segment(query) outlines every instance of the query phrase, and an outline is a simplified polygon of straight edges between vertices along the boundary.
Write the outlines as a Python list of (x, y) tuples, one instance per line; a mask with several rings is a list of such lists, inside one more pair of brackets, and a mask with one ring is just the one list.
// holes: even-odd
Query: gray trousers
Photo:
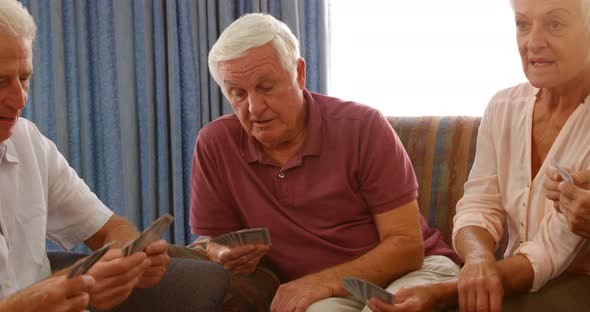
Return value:
[[(230, 288), (230, 274), (221, 266), (214, 263), (189, 259), (183, 259), (171, 258), (167, 271), (160, 283), (151, 288), (139, 289), (134, 289), (129, 298), (124, 302), (110, 311), (120, 312), (143, 311), (189, 312), (198, 311), (220, 311), (224, 297)], [(81, 258), (88, 255), (66, 252), (47, 252), (52, 270), (58, 270), (71, 265)]]

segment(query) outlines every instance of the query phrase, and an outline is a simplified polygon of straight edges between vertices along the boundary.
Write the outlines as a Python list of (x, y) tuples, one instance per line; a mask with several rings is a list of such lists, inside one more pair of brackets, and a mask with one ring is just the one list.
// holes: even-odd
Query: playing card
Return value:
[(134, 240), (130, 242), (122, 248), (122, 252), (124, 256), (128, 256), (136, 252), (140, 252), (144, 250), (148, 245), (160, 239), (164, 232), (175, 219), (169, 214), (165, 214), (156, 220)]
[(573, 180), (570, 174), (564, 169), (560, 166), (558, 164), (554, 159), (551, 159), (551, 163), (557, 170), (563, 181), (568, 182), (573, 184)]
[(84, 274), (96, 263), (105, 255), (110, 248), (113, 242), (111, 242), (106, 244), (102, 247), (94, 252), (89, 256), (82, 261), (79, 262), (70, 268), (67, 277), (70, 278), (80, 275)]
[(394, 295), (390, 293), (378, 286), (374, 284), (367, 281), (350, 277), (345, 277), (341, 278), (341, 282), (344, 288), (348, 290), (352, 295), (363, 302), (367, 303), (372, 298), (376, 297), (387, 303), (394, 303)]
[(236, 247), (241, 245), (250, 244), (260, 244), (271, 245), (271, 241), (269, 232), (267, 228), (257, 228), (253, 229), (246, 229), (228, 233), (224, 234), (213, 239), (212, 242), (213, 242), (230, 247)]

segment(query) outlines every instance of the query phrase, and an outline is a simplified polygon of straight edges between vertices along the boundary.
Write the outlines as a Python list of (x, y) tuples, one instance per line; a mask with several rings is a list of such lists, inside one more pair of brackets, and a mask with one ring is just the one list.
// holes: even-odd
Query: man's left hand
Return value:
[(151, 287), (159, 283), (166, 271), (168, 265), (170, 261), (170, 258), (167, 253), (167, 249), (168, 243), (164, 240), (159, 240), (152, 243), (146, 247), (145, 252), (147, 256), (151, 263), (151, 266), (146, 269), (140, 279), (136, 287), (139, 288), (146, 288)]
[(327, 298), (332, 297), (334, 292), (330, 286), (325, 285), (319, 280), (311, 276), (307, 276), (297, 280), (281, 285), (277, 291), (271, 305), (271, 312), (304, 312), (312, 304), (320, 300)]

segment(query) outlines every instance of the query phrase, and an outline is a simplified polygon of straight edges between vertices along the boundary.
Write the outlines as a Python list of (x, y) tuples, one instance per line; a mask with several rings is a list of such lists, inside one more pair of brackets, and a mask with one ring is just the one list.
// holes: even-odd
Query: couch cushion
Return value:
[(419, 184), (419, 193), (418, 202), (422, 213), (430, 225), (441, 230), (447, 243), (451, 244), (452, 222), (457, 201), (462, 197), (464, 184), (467, 180), (474, 159), (477, 135), (481, 118), (477, 117), (452, 116), (436, 117), (427, 117), (388, 117), (388, 120), (399, 136), (413, 164)]

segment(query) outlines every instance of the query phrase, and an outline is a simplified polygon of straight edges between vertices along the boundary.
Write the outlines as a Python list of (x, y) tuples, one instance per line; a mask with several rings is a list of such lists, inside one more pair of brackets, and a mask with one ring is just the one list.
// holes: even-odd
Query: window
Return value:
[(457, 0), (449, 1), (432, 0), (412, 1), (370, 0), (331, 0), (330, 5), (331, 33), (331, 46), (329, 94), (346, 100), (353, 100), (370, 105), (382, 111), (384, 115), (418, 116), (423, 115), (482, 115), (490, 99), (497, 91), (525, 81), (516, 44), (515, 30), (513, 13), (508, 0), (490, 1)]

